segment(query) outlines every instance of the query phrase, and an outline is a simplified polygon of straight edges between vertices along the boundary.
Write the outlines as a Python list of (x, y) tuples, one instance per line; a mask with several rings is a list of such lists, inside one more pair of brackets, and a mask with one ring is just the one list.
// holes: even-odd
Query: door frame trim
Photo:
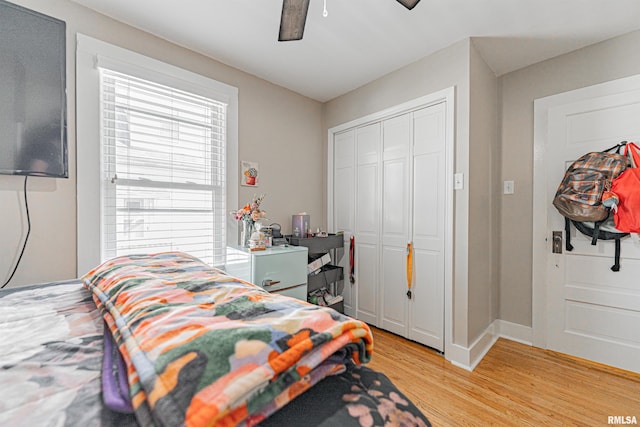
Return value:
[(548, 210), (551, 204), (546, 195), (547, 185), (546, 174), (547, 168), (545, 156), (548, 133), (548, 116), (551, 109), (565, 104), (628, 91), (640, 90), (640, 74), (560, 93), (534, 100), (534, 126), (533, 203), (532, 264), (532, 342), (534, 346), (547, 349), (547, 286), (547, 270), (550, 260), (549, 256), (551, 252), (551, 239), (546, 235)]
[(333, 127), (328, 129), (327, 138), (327, 208), (328, 230), (334, 230), (333, 208), (333, 177), (334, 135), (343, 131), (387, 118), (444, 102), (446, 114), (445, 133), (445, 207), (444, 258), (445, 262), (444, 273), (444, 343), (443, 352), (446, 360), (450, 360), (456, 353), (453, 348), (453, 255), (454, 245), (453, 236), (454, 214), (454, 192), (453, 188), (455, 133), (455, 86), (451, 87), (405, 102)]

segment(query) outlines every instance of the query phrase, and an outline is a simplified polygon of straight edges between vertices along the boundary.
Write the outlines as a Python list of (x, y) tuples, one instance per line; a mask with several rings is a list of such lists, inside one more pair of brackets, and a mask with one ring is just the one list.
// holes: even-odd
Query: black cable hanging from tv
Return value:
[(23, 245), (22, 249), (19, 256), (14, 268), (10, 276), (6, 282), (0, 287), (2, 289), (10, 282), (15, 274), (20, 263), (25, 250), (30, 233), (31, 229), (30, 215), (29, 211), (27, 193), (27, 180), (29, 176), (25, 175), (24, 184), (24, 198), (27, 221), (28, 226), (27, 231)]

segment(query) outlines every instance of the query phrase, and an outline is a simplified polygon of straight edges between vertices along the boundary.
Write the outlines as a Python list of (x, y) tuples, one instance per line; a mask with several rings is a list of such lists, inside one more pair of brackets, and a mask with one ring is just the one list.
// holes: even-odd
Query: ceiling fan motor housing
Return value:
[[(279, 36), (278, 41), (288, 41), (301, 40), (303, 37), (307, 14), (309, 6), (310, 0), (283, 0), (283, 4), (281, 16)], [(396, 0), (401, 4), (410, 10), (414, 8), (420, 0)], [(325, 11), (326, 14), (326, 6)]]

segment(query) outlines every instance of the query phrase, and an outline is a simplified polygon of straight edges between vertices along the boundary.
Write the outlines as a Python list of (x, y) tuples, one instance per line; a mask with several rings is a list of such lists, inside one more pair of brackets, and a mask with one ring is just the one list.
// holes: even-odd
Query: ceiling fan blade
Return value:
[(281, 18), (279, 36), (278, 41), (286, 41), (299, 40), (303, 38), (304, 29), (310, 0), (283, 0), (283, 4)]
[(396, 0), (408, 9), (410, 10), (414, 8), (419, 2), (421, 0)]

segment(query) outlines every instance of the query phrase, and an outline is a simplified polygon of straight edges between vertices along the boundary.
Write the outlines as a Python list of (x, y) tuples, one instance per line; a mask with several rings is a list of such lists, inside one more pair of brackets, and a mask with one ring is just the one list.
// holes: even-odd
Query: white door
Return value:
[(563, 254), (551, 254), (552, 232), (564, 230), (564, 219), (550, 203), (567, 166), (578, 157), (591, 151), (600, 151), (616, 144), (622, 140), (640, 140), (640, 89), (624, 92), (607, 90), (605, 86), (598, 86), (603, 90), (594, 92), (592, 88), (572, 92), (554, 102), (547, 100), (546, 117), (546, 134), (544, 148), (544, 163), (546, 167), (546, 235), (548, 239), (546, 261), (547, 286), (546, 291), (546, 330), (547, 348), (640, 373), (640, 243), (631, 238), (623, 240), (621, 254), (621, 270), (613, 273), (610, 268), (614, 261), (614, 245), (612, 241), (599, 241), (595, 247), (590, 244), (590, 239), (571, 228), (571, 242), (575, 249), (569, 253), (562, 247)]
[(380, 139), (380, 123), (376, 123), (356, 129), (356, 159), (355, 234), (355, 261), (356, 293), (356, 317), (374, 326), (378, 326), (379, 282), (379, 244), (380, 240), (379, 227), (380, 198), (379, 194), (380, 182), (379, 161)]
[(439, 350), (444, 351), (444, 319), (445, 259), (445, 251), (446, 173), (446, 104), (442, 103), (413, 112), (413, 184), (412, 188), (413, 212), (412, 236), (414, 252), (413, 258), (414, 264), (412, 293), (413, 298), (409, 314), (409, 338)]
[(344, 247), (343, 256), (338, 261), (344, 272), (344, 282), (343, 293), (345, 313), (350, 316), (355, 316), (355, 298), (354, 285), (349, 281), (350, 271), (350, 259), (349, 255), (350, 239), (354, 234), (355, 188), (355, 130), (352, 129), (334, 136), (334, 160), (333, 179), (334, 209), (333, 214), (335, 229), (344, 232)]
[[(329, 216), (328, 226), (330, 231), (343, 231), (345, 235), (345, 254), (339, 262), (345, 269), (345, 313), (349, 315), (444, 352), (451, 341), (451, 323), (444, 320), (452, 318), (453, 226), (453, 181), (454, 89), (449, 89), (411, 101), (330, 129), (328, 192)], [(407, 245), (413, 242), (412, 298), (407, 298)], [(355, 239), (355, 284), (349, 283), (349, 239), (352, 235)]]
[[(337, 228), (345, 233), (345, 253), (348, 253), (348, 239), (352, 234), (355, 238), (355, 284), (348, 283), (349, 257), (343, 257), (341, 265), (345, 268), (345, 312), (369, 323), (442, 351), (444, 347), (445, 232), (446, 192), (446, 103), (440, 103), (339, 133), (334, 136), (333, 178), (334, 198), (334, 222)], [(407, 245), (413, 243), (413, 273), (411, 279), (412, 299), (407, 298)]]
[(381, 266), (381, 328), (407, 337), (408, 327), (408, 308), (406, 268), (407, 264), (407, 244), (410, 238), (411, 213), (410, 204), (410, 155), (412, 136), (412, 112), (382, 121), (382, 234), (381, 245), (382, 249)]

